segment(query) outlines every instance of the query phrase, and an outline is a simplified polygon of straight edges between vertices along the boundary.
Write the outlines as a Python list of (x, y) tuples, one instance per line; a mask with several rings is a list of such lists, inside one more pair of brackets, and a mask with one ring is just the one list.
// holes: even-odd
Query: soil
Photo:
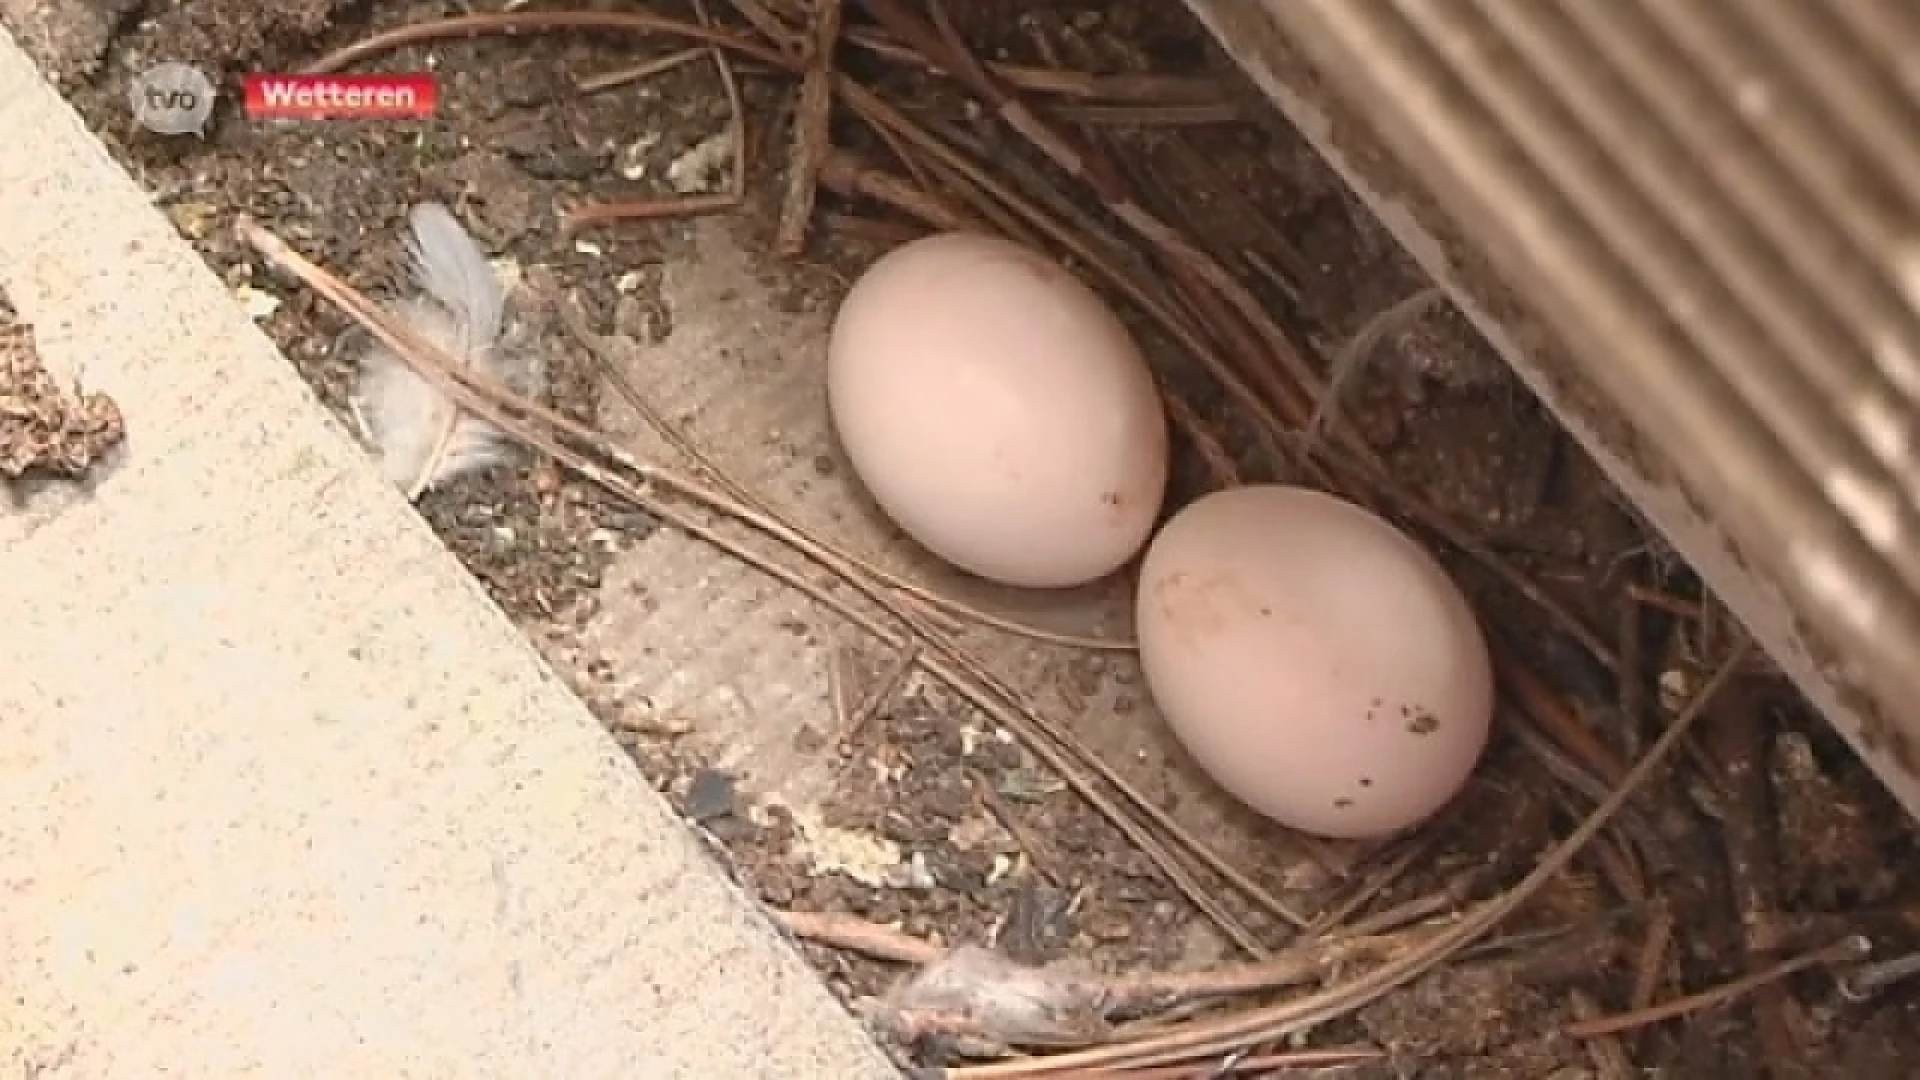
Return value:
[[(347, 320), (315, 296), (265, 274), (234, 240), (229, 225), (245, 212), (358, 286), (388, 296), (401, 286), (407, 208), (426, 199), (448, 204), (489, 251), (514, 260), (538, 300), (576, 302), (607, 339), (726, 373), (681, 404), (692, 428), (738, 390), (772, 431), (813, 424), (808, 347), (847, 280), (914, 223), (825, 195), (802, 259), (772, 255), (794, 88), (788, 78), (744, 77), (751, 164), (744, 206), (717, 219), (649, 221), (564, 234), (562, 210), (593, 200), (669, 194), (674, 165), (727, 126), (730, 108), (710, 63), (686, 63), (614, 93), (579, 94), (573, 81), (675, 51), (674, 42), (569, 35), (485, 38), (394, 51), (366, 67), (440, 73), (441, 110), (429, 121), (260, 124), (226, 101), (201, 139), (138, 131), (124, 97), (131, 75), (162, 59), (195, 63), (230, 90), (246, 72), (290, 70), (379, 28), (464, 12), (464, 4), (394, 4), (0, 0), (0, 14), (63, 83), (81, 112), (350, 428), (357, 353)], [(1022, 963), (1076, 958), (1110, 973), (1208, 964), (1232, 951), (1147, 858), (1028, 752), (948, 693), (915, 678), (855, 731), (835, 731), (819, 697), (740, 695), (750, 716), (780, 712), (779, 745), (762, 732), (747, 755), (707, 708), (669, 706), (634, 669), (725, 644), (703, 638), (638, 645), (620, 621), (746, 588), (669, 558), (654, 519), (540, 457), (523, 455), (425, 494), (419, 510), (748, 886), (775, 908), (850, 913), (940, 943), (990, 943)], [(1920, 950), (1920, 842), (1911, 823), (1802, 701), (1763, 671), (1717, 709), (1684, 764), (1637, 796), (1630, 816), (1502, 929), (1508, 948), (1450, 965), (1362, 1012), (1313, 1032), (1312, 1044), (1380, 1046), (1387, 1061), (1350, 1067), (1347, 1076), (1619, 1076), (1618, 1062), (1671, 1077), (1905, 1076), (1920, 1059), (1920, 979), (1853, 1002), (1818, 968), (1748, 997), (1596, 1041), (1561, 1034), (1584, 1001), (1612, 1014), (1634, 1005), (1636, 975), (1656, 1002), (1720, 984), (1782, 956), (1864, 933), (1882, 957)], [(1398, 476), (1606, 637), (1633, 621), (1647, 698), (1699, 678), (1713, 636), (1699, 587), (1460, 319), (1444, 305), (1390, 336), (1349, 385), (1340, 408)], [(967, 4), (960, 30), (984, 56), (1022, 62), (1216, 78), (1240, 113), (1231, 124), (1099, 126), (1151, 203), (1234, 268), (1310, 354), (1325, 358), (1425, 282), (1298, 137), (1278, 124), (1177, 3), (1088, 0), (1047, 6)], [(1592, 805), (1592, 793), (1505, 730), (1459, 805), (1410, 838), (1379, 846), (1314, 843), (1221, 808), (1191, 764), (1151, 733), (1129, 660), (1105, 655), (1055, 662), (1058, 707), (1094, 717), (1074, 729), (1173, 810), (1222, 825), (1240, 868), (1305, 912), (1326, 911), (1377, 877), (1387, 882), (1350, 913), (1359, 919), (1439, 894), (1457, 905), (1512, 882)], [(1626, 718), (1621, 687), (1570, 635), (1468, 557), (1435, 547), (1469, 592), (1499, 648), (1532, 668), (1582, 729), (1623, 760), (1651, 739), (1659, 721)], [(863, 55), (847, 58), (899, 105), (975, 140), (1006, 168), (1048, 175), (1018, 140), (944, 81)], [(588, 351), (537, 302), (520, 310), (521, 331), (542, 341), (549, 402), (585, 423), (618, 429), (613, 393)], [(824, 501), (797, 488), (846, 471), (834, 452), (793, 434), (763, 443), (732, 418), (726, 454), (777, 499)], [(809, 943), (804, 951), (849, 1003), (888, 992), (902, 968)], [(1230, 414), (1167, 342), (1139, 327), (1160, 374), (1210, 416)], [(800, 605), (765, 616), (817, 649), (819, 616)], [(1197, 492), (1204, 472), (1184, 446), (1174, 505)], [(871, 136), (843, 117), (835, 141), (879, 155)], [(902, 1062), (928, 1063), (940, 1047), (901, 1047)], [(884, 659), (868, 654), (856, 685), (872, 685)], [(1083, 190), (1061, 178), (1058, 189), (1097, 218)], [(1236, 908), (1271, 943), (1284, 929)], [(1662, 924), (1673, 944), (1642, 972)]]

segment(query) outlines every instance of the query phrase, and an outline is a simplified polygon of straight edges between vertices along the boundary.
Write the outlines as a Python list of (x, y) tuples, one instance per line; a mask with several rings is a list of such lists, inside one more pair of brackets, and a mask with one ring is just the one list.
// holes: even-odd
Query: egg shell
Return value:
[(1332, 838), (1378, 837), (1417, 823), (1445, 805), (1464, 785), (1488, 740), (1495, 687), (1485, 638), (1465, 597), (1433, 557), (1390, 523), (1357, 505), (1308, 488), (1251, 486), (1206, 495), (1178, 512), (1155, 538), (1142, 562), (1136, 612), (1140, 656), (1148, 687), (1172, 730), (1202, 768), (1232, 795), (1286, 826)]
[(1164, 496), (1168, 465), (1167, 425), (1154, 379), (1130, 333), (1099, 296), (1054, 261), (1005, 240), (972, 233), (945, 233), (910, 242), (879, 259), (854, 285), (836, 315), (828, 348), (828, 399), (835, 430), (854, 470), (879, 506), (918, 543), (966, 572), (1007, 584), (1041, 588), (1077, 586), (1112, 572), (1137, 554), (1152, 530)]

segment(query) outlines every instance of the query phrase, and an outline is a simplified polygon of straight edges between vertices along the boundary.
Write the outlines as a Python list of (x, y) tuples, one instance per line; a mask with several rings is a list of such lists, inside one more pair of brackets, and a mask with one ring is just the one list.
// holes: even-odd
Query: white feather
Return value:
[(447, 208), (435, 202), (417, 205), (408, 216), (414, 234), (409, 245), (417, 285), (447, 310), (470, 335), (470, 351), (491, 347), (499, 338), (506, 297), (502, 284), (476, 242)]
[[(536, 392), (539, 374), (533, 355), (503, 346), (506, 291), (478, 245), (446, 208), (430, 203), (417, 206), (410, 215), (415, 282), (422, 295), (397, 305), (395, 312), (413, 331), (475, 370), (527, 395)], [(355, 406), (380, 457), (383, 474), (412, 499), (454, 477), (504, 462), (512, 446), (502, 433), (482, 420), (463, 413), (400, 357), (375, 341), (361, 355)]]

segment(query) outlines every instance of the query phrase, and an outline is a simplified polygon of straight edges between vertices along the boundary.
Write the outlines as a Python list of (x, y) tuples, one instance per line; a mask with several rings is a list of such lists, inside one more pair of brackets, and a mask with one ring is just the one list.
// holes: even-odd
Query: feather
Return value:
[(482, 349), (491, 347), (500, 337), (505, 300), (504, 288), (482, 250), (448, 209), (439, 203), (422, 203), (408, 215), (414, 237), (409, 245), (417, 285), (437, 302), (469, 333), (469, 345), (455, 355), (474, 356)]
[[(526, 395), (536, 391), (540, 373), (532, 355), (503, 341), (507, 290), (475, 241), (445, 207), (431, 203), (418, 205), (410, 215), (414, 282), (421, 294), (396, 306), (395, 312), (416, 333), (474, 370)], [(412, 499), (459, 475), (506, 461), (511, 446), (503, 434), (486, 422), (465, 413), (396, 354), (376, 342), (368, 342), (361, 351), (354, 406), (378, 455), (384, 475)]]

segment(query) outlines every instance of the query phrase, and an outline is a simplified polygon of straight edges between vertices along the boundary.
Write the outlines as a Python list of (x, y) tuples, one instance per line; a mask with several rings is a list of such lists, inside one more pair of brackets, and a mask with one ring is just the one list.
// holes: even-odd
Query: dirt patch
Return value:
[[(564, 212), (593, 200), (666, 197), (725, 186), (730, 108), (711, 61), (699, 57), (607, 93), (580, 93), (578, 80), (677, 53), (679, 42), (583, 35), (492, 36), (386, 52), (364, 67), (441, 74), (442, 109), (430, 121), (256, 124), (232, 102), (239, 75), (295, 68), (374, 29), (457, 13), (445, 3), (240, 5), (10, 3), (6, 18), (67, 81), (83, 113), (351, 428), (356, 347), (346, 319), (312, 295), (258, 269), (228, 228), (245, 212), (362, 288), (390, 297), (402, 286), (408, 207), (442, 201), (526, 283), (518, 332), (540, 343), (551, 404), (647, 453), (665, 453), (607, 381), (603, 358), (746, 485), (811, 528), (974, 605), (1073, 635), (1125, 629), (1125, 580), (1044, 604), (948, 574), (911, 549), (864, 501), (826, 431), (818, 372), (824, 324), (845, 284), (878, 252), (923, 226), (864, 201), (823, 194), (804, 259), (771, 258), (794, 80), (744, 71), (749, 197), (736, 213), (563, 232)], [(810, 604), (545, 460), (527, 455), (426, 494), (420, 510), (751, 888), (776, 908), (847, 913), (942, 944), (985, 943), (1027, 964), (1080, 960), (1105, 973), (1202, 967), (1236, 950), (1142, 852), (1005, 728), (930, 680), (889, 685), (898, 657)], [(1395, 477), (1623, 655), (1624, 679), (1482, 559), (1439, 544), (1507, 656), (1535, 674), (1566, 727), (1509, 724), (1465, 797), (1433, 825), (1387, 845), (1318, 844), (1261, 822), (1216, 793), (1165, 734), (1130, 659), (969, 630), (964, 641), (1168, 816), (1286, 906), (1382, 934), (1418, 925), (1510, 884), (1582, 815), (1663, 724), (1652, 704), (1697, 686), (1725, 639), (1698, 587), (1451, 310), (1435, 309), (1386, 339), (1340, 405)], [(1739, 707), (1718, 710), (1684, 764), (1639, 794), (1616, 827), (1501, 929), (1501, 943), (1315, 1031), (1312, 1044), (1373, 1047), (1388, 1056), (1349, 1075), (1617, 1076), (1619, 1061), (1682, 1076), (1891, 1075), (1920, 1052), (1912, 982), (1852, 1002), (1820, 968), (1746, 997), (1606, 1038), (1567, 1035), (1576, 1020), (1676, 998), (1859, 932), (1884, 956), (1920, 948), (1920, 850), (1912, 826), (1805, 705), (1761, 671)], [(1174, 74), (1205, 89), (1210, 115), (1049, 99), (1050, 114), (1108, 151), (1141, 199), (1214, 253), (1318, 364), (1425, 282), (1311, 152), (1268, 114), (1178, 5), (1110, 0), (1067, 5), (968, 4), (959, 31), (986, 58), (1022, 69)], [(953, 84), (873, 49), (848, 47), (842, 60), (892, 102), (1106, 236), (1124, 235), (1082, 185), (1057, 173)], [(162, 59), (200, 64), (227, 92), (203, 141), (137, 131), (124, 104), (131, 75)], [(1122, 302), (1161, 374), (1223, 437), (1251, 479), (1264, 477), (1234, 406), (1155, 323)], [(886, 992), (903, 968), (810, 943), (806, 952), (850, 1001)], [(1282, 919), (1223, 886), (1226, 913), (1268, 946), (1290, 936)], [(835, 143), (881, 162), (881, 141), (843, 114)], [(1174, 505), (1200, 491), (1209, 470), (1184, 443)], [(826, 703), (887, 689), (856, 726)], [(554, 314), (576, 304), (600, 358)]]
[(124, 423), (117, 405), (106, 395), (62, 387), (40, 362), (31, 327), (19, 321), (4, 295), (0, 295), (0, 478), (8, 481), (10, 493), (18, 493), (14, 485), (31, 474), (36, 480), (52, 477), (79, 478), (125, 438)]

